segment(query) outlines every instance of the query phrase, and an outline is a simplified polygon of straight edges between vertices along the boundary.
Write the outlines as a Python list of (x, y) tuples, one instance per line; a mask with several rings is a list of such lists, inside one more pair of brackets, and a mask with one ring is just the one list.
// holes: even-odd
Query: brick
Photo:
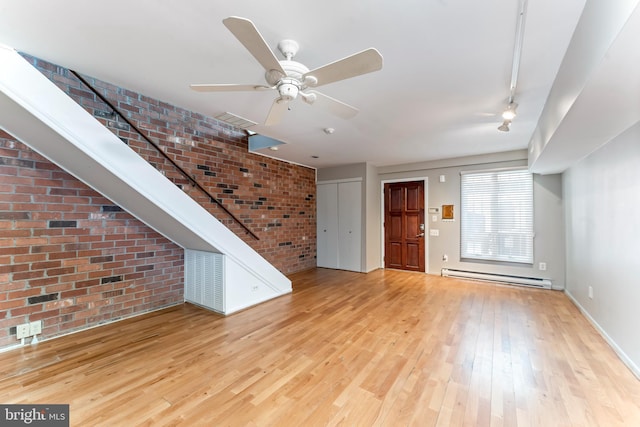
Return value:
[(32, 262), (30, 269), (33, 270), (40, 270), (56, 268), (61, 266), (62, 264), (61, 260), (58, 260), (54, 261)]
[(26, 289), (17, 291), (9, 292), (7, 295), (7, 299), (11, 300), (22, 299), (26, 299), (24, 298), (35, 296), (40, 294), (40, 289), (38, 288), (34, 288), (36, 289)]
[(101, 280), (101, 284), (112, 283), (119, 282), (123, 280), (123, 279), (122, 275), (119, 275), (115, 276), (103, 277)]
[(54, 284), (58, 283), (59, 279), (60, 278), (56, 276), (54, 277), (45, 277), (38, 279), (30, 279), (29, 282), (29, 286), (34, 287), (45, 287)]
[(44, 276), (44, 271), (42, 270), (38, 270), (40, 271), (29, 271), (25, 272), (15, 273), (12, 276), (12, 280), (16, 281), (27, 280), (35, 279), (40, 278)]
[(123, 295), (123, 291), (124, 290), (120, 289), (118, 290), (117, 290), (105, 292), (102, 293), (102, 297), (106, 299), (107, 298), (111, 298)]
[(52, 301), (44, 303), (44, 309), (48, 311), (56, 309), (64, 308), (72, 306), (75, 302), (71, 299), (62, 299), (60, 300)]
[(75, 268), (73, 267), (63, 267), (65, 268), (60, 268), (50, 269), (47, 271), (47, 275), (54, 276), (60, 276), (75, 273)]
[(103, 269), (102, 268), (100, 264), (89, 264), (85, 265), (78, 265), (75, 270), (79, 273), (85, 274), (88, 278), (87, 272), (88, 273), (95, 271)]
[(26, 300), (29, 302), (27, 303), (32, 305), (41, 303), (58, 299), (59, 294), (57, 293), (54, 293), (50, 294), (42, 295), (30, 297)]
[[(77, 221), (71, 221), (51, 220), (53, 221), (49, 221), (48, 227), (51, 228), (67, 228), (71, 227), (75, 228), (77, 225)], [(53, 206), (48, 206), (51, 208), (55, 208), (53, 207), (58, 206), (58, 209), (63, 209), (65, 210), (72, 207), (68, 206), (62, 205), (55, 205)]]
[(28, 253), (29, 249), (28, 247), (3, 247), (5, 248), (0, 248), (0, 256), (9, 255), (16, 255)]
[(46, 311), (33, 313), (29, 315), (29, 317), (30, 321), (34, 321), (47, 319), (52, 318), (59, 316), (60, 312), (58, 308), (54, 310)]
[(75, 283), (75, 288), (77, 289), (90, 287), (98, 285), (101, 282), (97, 279), (92, 279), (90, 280), (80, 281)]
[(66, 291), (64, 291), (60, 292), (60, 296), (62, 299), (73, 298), (78, 296), (82, 296), (87, 294), (87, 290), (88, 289), (85, 288), (81, 289), (77, 289)]
[(18, 307), (22, 307), (26, 304), (26, 300), (22, 299), (16, 299), (18, 300), (14, 300), (0, 301), (0, 311), (3, 311), (13, 309)]
[(17, 272), (21, 272), (28, 271), (30, 268), (29, 264), (11, 264), (7, 263), (3, 265), (0, 265), (0, 274)]
[(66, 331), (71, 331), (79, 329), (84, 326), (87, 326), (85, 320), (83, 319), (77, 319), (79, 320), (74, 320), (66, 322), (64, 322), (60, 324), (60, 329)]
[(63, 252), (59, 252), (49, 253), (48, 257), (49, 257), (50, 260), (61, 260), (70, 258), (74, 258), (76, 256), (76, 252), (74, 251), (67, 251)]
[(56, 283), (43, 286), (39, 287), (43, 289), (43, 293), (48, 294), (54, 293), (58, 293), (62, 291), (66, 291), (72, 289), (73, 289), (73, 283), (68, 282), (64, 283)]
[(109, 255), (107, 256), (98, 256), (90, 257), (92, 258), (88, 261), (91, 263), (103, 263), (113, 261), (113, 255)]

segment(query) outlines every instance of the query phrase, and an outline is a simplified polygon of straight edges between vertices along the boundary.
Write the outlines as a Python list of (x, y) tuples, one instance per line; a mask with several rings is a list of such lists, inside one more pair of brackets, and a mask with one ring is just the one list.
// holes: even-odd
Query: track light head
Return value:
[(497, 129), (500, 131), (505, 132), (509, 132), (510, 130), (510, 126), (509, 128), (511, 121), (509, 120), (504, 120), (504, 121)]
[(506, 121), (511, 121), (515, 118), (516, 114), (516, 109), (518, 105), (517, 103), (511, 102), (510, 102), (507, 107), (502, 114), (502, 118)]

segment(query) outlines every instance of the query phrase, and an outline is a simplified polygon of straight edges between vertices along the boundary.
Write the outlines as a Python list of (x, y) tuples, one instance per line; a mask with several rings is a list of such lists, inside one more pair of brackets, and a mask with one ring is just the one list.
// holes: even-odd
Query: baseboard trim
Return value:
[(598, 323), (566, 288), (564, 292), (572, 302), (592, 325), (605, 340), (625, 365), (634, 375), (640, 381), (640, 369), (626, 354)]

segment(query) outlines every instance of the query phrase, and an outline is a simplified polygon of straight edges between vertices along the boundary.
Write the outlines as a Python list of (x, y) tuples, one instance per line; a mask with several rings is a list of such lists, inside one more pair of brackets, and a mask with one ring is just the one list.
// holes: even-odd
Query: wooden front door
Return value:
[(424, 181), (415, 181), (412, 182), (386, 183), (384, 187), (385, 231), (385, 268), (389, 268), (425, 272), (425, 266)]

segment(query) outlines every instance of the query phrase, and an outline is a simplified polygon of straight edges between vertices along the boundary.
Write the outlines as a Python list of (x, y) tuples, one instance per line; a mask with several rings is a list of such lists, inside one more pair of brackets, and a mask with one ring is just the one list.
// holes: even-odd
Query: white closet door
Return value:
[(316, 197), (317, 211), (317, 215), (316, 219), (317, 225), (317, 267), (338, 268), (338, 198), (337, 183), (317, 185)]
[(343, 182), (338, 184), (338, 268), (348, 270), (361, 272), (361, 230), (362, 218), (361, 195), (362, 182)]

